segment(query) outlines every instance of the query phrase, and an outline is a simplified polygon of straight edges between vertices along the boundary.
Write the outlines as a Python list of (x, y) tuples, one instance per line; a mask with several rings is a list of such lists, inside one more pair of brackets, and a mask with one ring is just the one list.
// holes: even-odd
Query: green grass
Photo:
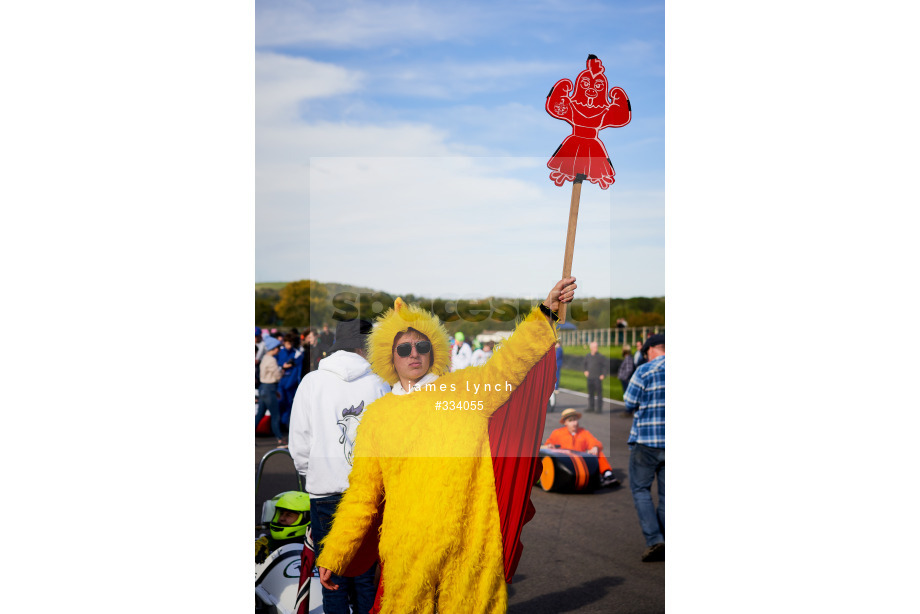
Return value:
[[(562, 369), (559, 386), (572, 390), (587, 393), (587, 383), (583, 371), (568, 369)], [(603, 394), (605, 398), (622, 401), (623, 393), (622, 386), (615, 373), (603, 379)], [(622, 359), (622, 346), (598, 346), (598, 353), (609, 358)], [(563, 350), (566, 356), (585, 356), (590, 352), (587, 345), (580, 346), (564, 346)]]
[[(575, 391), (587, 393), (587, 382), (583, 371), (578, 371), (567, 369), (562, 369), (560, 379), (560, 387)], [(623, 395), (622, 386), (619, 380), (615, 376), (605, 377), (602, 383), (604, 398), (622, 401)]]
[[(598, 346), (598, 353), (610, 358), (622, 359), (622, 346)], [(575, 356), (584, 356), (589, 353), (589, 349), (586, 344), (585, 346), (563, 346), (564, 355)], [(631, 351), (635, 352), (635, 347), (631, 344)]]

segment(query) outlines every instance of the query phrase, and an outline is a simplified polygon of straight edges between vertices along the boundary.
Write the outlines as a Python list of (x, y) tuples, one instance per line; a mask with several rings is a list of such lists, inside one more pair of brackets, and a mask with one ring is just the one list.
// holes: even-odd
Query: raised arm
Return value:
[(517, 326), (513, 334), (495, 350), (491, 359), (481, 367), (470, 368), (456, 374), (461, 381), (461, 386), (465, 386), (467, 382), (475, 389), (477, 385), (484, 391), (486, 384), (490, 386), (489, 395), (483, 398), (485, 403), (484, 412), (489, 415), (501, 406), (543, 356), (555, 345), (556, 337), (552, 314), (556, 312), (563, 303), (570, 303), (573, 299), (576, 286), (574, 277), (569, 277), (561, 280), (555, 284), (542, 304), (550, 314), (537, 307)]
[[(568, 277), (562, 279), (554, 285), (543, 304), (554, 313), (558, 311), (562, 303), (568, 303), (572, 301), (574, 297), (574, 291), (577, 287), (575, 277)], [(546, 317), (552, 321), (549, 315)]]
[(569, 100), (569, 95), (573, 86), (572, 81), (568, 79), (560, 79), (553, 87), (548, 94), (545, 105), (545, 109), (551, 116), (571, 122), (572, 116), (572, 109)]
[(628, 97), (623, 89), (619, 87), (615, 87), (610, 90), (609, 95), (612, 102), (610, 107), (605, 113), (601, 124), (598, 128), (615, 127), (622, 127), (629, 123), (631, 119), (631, 106)]

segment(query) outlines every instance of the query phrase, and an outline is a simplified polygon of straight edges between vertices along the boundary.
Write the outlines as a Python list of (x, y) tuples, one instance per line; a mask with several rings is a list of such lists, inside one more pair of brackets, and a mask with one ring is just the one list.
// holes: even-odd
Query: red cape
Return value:
[(535, 509), (530, 499), (531, 488), (539, 479), (543, 467), (538, 454), (545, 423), (547, 402), (554, 388), (556, 363), (555, 348), (551, 348), (531, 370), (523, 382), (512, 394), (508, 401), (497, 410), (490, 419), (489, 434), (503, 542), (505, 580), (510, 584), (519, 561), (523, 547), (519, 537), (524, 524), (534, 517)]

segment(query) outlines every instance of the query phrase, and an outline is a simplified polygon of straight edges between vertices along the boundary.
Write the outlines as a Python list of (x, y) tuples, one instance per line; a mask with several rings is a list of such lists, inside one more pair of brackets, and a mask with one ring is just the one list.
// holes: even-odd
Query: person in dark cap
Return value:
[[(333, 514), (349, 483), (356, 432), (365, 408), (372, 402), (390, 391), (390, 386), (374, 373), (366, 358), (365, 342), (373, 326), (368, 320), (348, 320), (338, 323), (334, 343), (328, 350), (328, 356), (319, 361), (317, 369), (305, 375), (294, 397), (290, 420), (289, 449), (296, 468), (305, 478), (305, 490), (309, 493), (312, 534), (317, 556), (322, 552), (322, 540), (331, 525)], [(353, 592), (357, 601), (354, 611), (367, 612), (372, 608), (377, 590), (375, 579), (376, 565), (372, 565), (367, 571), (354, 578), (335, 576), (338, 588), (334, 590), (323, 587), (323, 611), (328, 613), (349, 612), (349, 593)]]
[[(627, 442), (630, 450), (629, 471), (629, 482), (640, 525), (648, 548), (642, 556), (644, 562), (664, 561), (665, 505), (665, 341), (664, 334), (650, 335), (642, 347), (642, 353), (648, 357), (648, 362), (637, 368), (624, 395), (624, 401), (627, 411), (635, 413)], [(658, 483), (658, 506), (656, 510), (651, 494), (651, 487), (656, 478)]]

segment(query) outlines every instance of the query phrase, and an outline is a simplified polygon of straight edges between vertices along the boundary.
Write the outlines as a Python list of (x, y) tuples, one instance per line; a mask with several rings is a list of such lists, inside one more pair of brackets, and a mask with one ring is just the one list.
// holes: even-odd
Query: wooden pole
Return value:
[[(572, 264), (577, 221), (582, 183), (585, 175), (578, 174), (573, 182), (569, 217), (563, 268), (562, 277), (565, 278), (570, 277)], [(558, 311), (559, 324), (564, 324), (566, 317), (566, 304), (562, 303)]]

